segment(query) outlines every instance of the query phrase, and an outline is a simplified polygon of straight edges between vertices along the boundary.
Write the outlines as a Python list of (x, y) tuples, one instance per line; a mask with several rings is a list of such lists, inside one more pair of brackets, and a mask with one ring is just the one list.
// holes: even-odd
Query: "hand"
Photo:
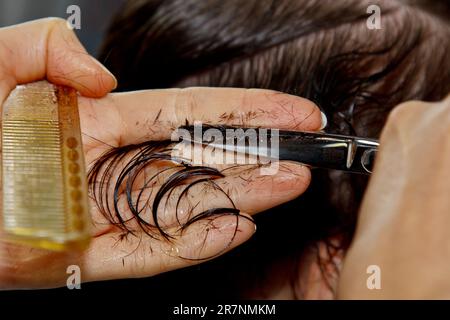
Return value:
[[(309, 169), (300, 165), (286, 162), (281, 164), (277, 174), (270, 176), (260, 176), (258, 168), (239, 170), (215, 181), (227, 191), (238, 209), (242, 212), (241, 217), (227, 216), (214, 220), (214, 227), (205, 235), (206, 224), (200, 222), (192, 225), (175, 240), (177, 253), (184, 256), (194, 257), (198, 260), (181, 259), (176, 255), (172, 255), (173, 245), (165, 241), (152, 239), (141, 233), (119, 241), (122, 231), (109, 224), (92, 201), (91, 208), (92, 219), (94, 223), (92, 244), (85, 252), (56, 253), (43, 250), (33, 249), (0, 241), (0, 288), (36, 288), (64, 286), (68, 276), (65, 271), (69, 265), (80, 265), (82, 281), (93, 281), (111, 279), (149, 276), (201, 262), (203, 258), (234, 248), (249, 238), (255, 231), (254, 224), (249, 220), (251, 215), (292, 199), (301, 194), (308, 186), (310, 179)], [(319, 110), (313, 103), (301, 98), (266, 90), (248, 89), (236, 89), (191, 88), (187, 89), (152, 90), (108, 95), (100, 99), (79, 97), (80, 118), (86, 162), (91, 165), (110, 146), (122, 146), (150, 140), (169, 139), (173, 129), (184, 124), (187, 119), (191, 123), (197, 120), (206, 123), (270, 127), (293, 130), (318, 130), (322, 124)], [(79, 73), (79, 64), (66, 60), (63, 65), (66, 73), (55, 76), (55, 68), (46, 72), (50, 81), (73, 86), (83, 94), (96, 98), (114, 86), (114, 81), (107, 82), (108, 76), (89, 73), (68, 80), (63, 77)], [(3, 87), (2, 97), (18, 83), (37, 79), (31, 77), (18, 79), (17, 75), (12, 75)], [(219, 206), (213, 192), (208, 195), (208, 205), (215, 207)], [(43, 41), (60, 54), (66, 42), (60, 42), (61, 49), (54, 47), (52, 41)], [(15, 28), (0, 30), (0, 39), (4, 39)], [(166, 210), (160, 210), (170, 218), (173, 204), (169, 201)], [(205, 194), (199, 189), (193, 200), (205, 198)], [(51, 39), (61, 39), (58, 35), (52, 33)], [(56, 62), (48, 60), (47, 64), (54, 66)], [(237, 227), (238, 231), (234, 239), (232, 235)], [(28, 50), (19, 46), (17, 50)], [(85, 55), (81, 55), (79, 59), (86, 59)], [(59, 28), (65, 28), (58, 21)], [(59, 57), (67, 57), (67, 52)], [(60, 33), (68, 33), (62, 29)], [(101, 68), (95, 72), (103, 72)]]
[[(352, 298), (361, 299), (372, 298), (393, 299), (450, 298), (450, 250), (450, 237), (449, 233), (450, 219), (450, 95), (446, 100), (436, 103), (428, 103), (416, 101), (404, 103), (393, 110), (381, 136), (381, 146), (373, 173), (360, 211), (357, 229), (352, 245), (345, 259), (340, 281), (338, 296), (345, 299)], [(381, 290), (369, 290), (366, 285), (366, 281), (369, 276), (365, 271), (369, 265), (378, 265), (381, 271)]]
[(65, 20), (57, 18), (47, 18), (5, 28), (0, 28), (0, 105), (4, 102), (10, 91), (15, 88), (17, 84), (27, 83), (46, 78), (49, 82), (73, 87), (83, 95), (90, 97), (101, 97), (116, 87), (116, 80), (112, 74), (96, 60), (85, 51), (73, 31), (68, 28)]

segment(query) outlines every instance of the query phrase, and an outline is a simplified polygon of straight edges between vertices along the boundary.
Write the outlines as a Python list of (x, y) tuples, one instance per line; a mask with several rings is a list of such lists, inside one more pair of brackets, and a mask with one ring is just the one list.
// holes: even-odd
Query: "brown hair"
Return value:
[[(417, 99), (432, 101), (442, 99), (450, 90), (450, 27), (430, 14), (397, 1), (269, 0), (210, 0), (206, 1), (184, 0), (129, 1), (114, 19), (99, 58), (119, 79), (119, 90), (196, 86), (227, 86), (268, 88), (301, 96), (316, 102), (330, 119), (326, 132), (357, 135), (378, 138), (390, 109), (403, 101)], [(269, 281), (268, 269), (277, 261), (289, 261), (299, 265), (297, 260), (306, 247), (318, 241), (339, 235), (344, 248), (350, 243), (360, 202), (367, 182), (367, 178), (334, 171), (314, 169), (312, 183), (307, 192), (298, 199), (257, 216), (258, 233), (246, 244), (225, 256), (200, 266), (147, 280), (158, 289), (159, 294), (184, 295), (180, 283), (193, 283), (182, 287), (188, 288), (191, 297), (243, 297), (246, 288), (257, 290), (259, 281)], [(382, 9), (382, 30), (369, 30), (366, 25), (367, 7), (375, 3)], [(200, 290), (191, 292), (193, 286)]]

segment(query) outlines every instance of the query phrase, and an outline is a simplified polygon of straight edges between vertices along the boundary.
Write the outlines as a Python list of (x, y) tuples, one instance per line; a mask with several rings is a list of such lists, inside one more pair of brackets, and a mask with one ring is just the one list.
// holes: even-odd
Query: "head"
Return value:
[[(192, 0), (143, 0), (128, 2), (112, 22), (99, 59), (118, 77), (120, 90), (199, 86), (268, 88), (304, 97), (316, 103), (328, 117), (327, 132), (375, 138), (379, 136), (390, 110), (403, 101), (416, 99), (434, 101), (444, 98), (450, 91), (450, 24), (433, 14), (433, 8), (426, 10), (407, 1), (259, 0), (200, 1)], [(211, 291), (220, 296), (272, 297), (268, 288), (280, 287), (287, 282), (292, 284), (293, 296), (301, 297), (305, 291), (298, 280), (312, 249), (326, 278), (329, 261), (348, 246), (352, 237), (358, 210), (368, 178), (335, 171), (313, 169), (311, 186), (301, 198), (256, 216), (258, 232), (247, 244), (225, 256), (190, 270), (177, 271), (148, 281), (165, 292), (183, 295), (182, 281), (201, 283), (201, 289), (194, 295), (211, 297)], [(381, 29), (369, 29), (367, 7), (375, 3), (381, 8)], [(326, 254), (320, 253), (322, 247), (316, 244), (325, 242)], [(333, 282), (327, 280), (332, 293)]]

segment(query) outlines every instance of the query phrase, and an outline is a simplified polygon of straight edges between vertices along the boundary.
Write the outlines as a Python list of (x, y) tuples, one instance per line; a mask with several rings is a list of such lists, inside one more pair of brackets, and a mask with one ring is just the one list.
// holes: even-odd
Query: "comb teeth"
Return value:
[(2, 128), (2, 155), (3, 215), (2, 228), (8, 239), (48, 249), (62, 250), (72, 246), (83, 247), (89, 238), (86, 220), (88, 216), (86, 179), (84, 175), (84, 164), (82, 155), (78, 113), (75, 92), (66, 88), (55, 87), (47, 82), (42, 81), (24, 86), (18, 86), (9, 96), (3, 107)]

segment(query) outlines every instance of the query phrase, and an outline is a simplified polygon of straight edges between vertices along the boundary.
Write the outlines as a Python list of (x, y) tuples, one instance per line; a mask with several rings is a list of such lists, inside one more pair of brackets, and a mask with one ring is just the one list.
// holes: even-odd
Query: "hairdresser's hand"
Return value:
[[(356, 235), (344, 263), (340, 281), (339, 297), (360, 299), (371, 298), (391, 299), (450, 298), (450, 169), (450, 95), (446, 100), (438, 103), (408, 102), (397, 107), (390, 116), (381, 138), (381, 147), (376, 164), (360, 213)], [(366, 269), (371, 265), (378, 265), (381, 271), (381, 290), (369, 290), (366, 284), (368, 276)]]
[(0, 29), (0, 106), (10, 92), (18, 84), (27, 83), (46, 78), (52, 83), (70, 86), (76, 89), (83, 95), (91, 97), (102, 97), (116, 86), (116, 81), (113, 75), (97, 61), (87, 53), (78, 40), (75, 34), (67, 25), (66, 20), (55, 18), (48, 18)]
[[(92, 244), (87, 251), (82, 253), (60, 254), (27, 249), (14, 245), (4, 245), (0, 257), (0, 287), (44, 287), (65, 285), (67, 277), (66, 270), (68, 265), (77, 264), (81, 269), (81, 281), (87, 281), (148, 276), (198, 263), (236, 247), (254, 234), (255, 230), (251, 215), (295, 198), (305, 191), (310, 181), (310, 172), (308, 168), (294, 163), (281, 163), (277, 175), (261, 176), (260, 168), (245, 166), (227, 170), (224, 177), (213, 181), (231, 197), (229, 199), (219, 190), (206, 183), (195, 185), (182, 201), (178, 219), (185, 222), (191, 209), (203, 211), (215, 208), (231, 207), (231, 200), (240, 211), (240, 216), (225, 215), (210, 221), (206, 219), (195, 222), (182, 232), (178, 232), (178, 224), (175, 213), (175, 206), (181, 191), (186, 185), (178, 187), (167, 201), (163, 200), (158, 208), (159, 218), (165, 229), (176, 235), (171, 243), (163, 239), (154, 228), (157, 240), (146, 235), (133, 218), (125, 224), (135, 232), (123, 238), (124, 231), (110, 224), (92, 200), (91, 211), (94, 223)], [(112, 146), (117, 147), (140, 143), (145, 141), (170, 139), (173, 128), (199, 120), (203, 123), (268, 127), (295, 130), (318, 130), (321, 126), (320, 110), (311, 102), (301, 98), (267, 90), (220, 88), (191, 88), (182, 89), (156, 90), (111, 94), (101, 99), (79, 98), (80, 114), (86, 160), (90, 165)], [(141, 198), (141, 204), (152, 203), (162, 181), (147, 186)], [(133, 216), (127, 204), (125, 189), (119, 193), (118, 204), (125, 221)], [(151, 210), (140, 212), (143, 219), (152, 223)], [(147, 177), (164, 169), (163, 165), (146, 171)], [(136, 199), (142, 186), (143, 181), (136, 181), (137, 188), (132, 197)], [(109, 189), (109, 204), (113, 203), (113, 190)], [(119, 167), (112, 179), (114, 184), (120, 171)], [(217, 167), (220, 171), (228, 166)], [(119, 166), (128, 160), (128, 156)]]
[[(113, 75), (108, 71), (97, 61), (87, 53), (78, 40), (74, 32), (68, 28), (65, 19), (48, 18), (0, 29), (0, 107), (10, 92), (18, 84), (27, 83), (42, 79), (47, 79), (53, 83), (70, 86), (76, 89), (83, 95), (90, 97), (102, 97), (116, 86), (116, 81)], [(33, 286), (33, 273), (37, 270), (46, 268), (43, 258), (37, 262), (27, 249), (13, 251), (4, 243), (0, 241), (0, 288)], [(15, 276), (8, 277), (21, 268), (21, 263), (25, 270), (29, 270), (29, 274), (23, 274), (19, 277)], [(46, 273), (46, 269), (40, 272)]]

